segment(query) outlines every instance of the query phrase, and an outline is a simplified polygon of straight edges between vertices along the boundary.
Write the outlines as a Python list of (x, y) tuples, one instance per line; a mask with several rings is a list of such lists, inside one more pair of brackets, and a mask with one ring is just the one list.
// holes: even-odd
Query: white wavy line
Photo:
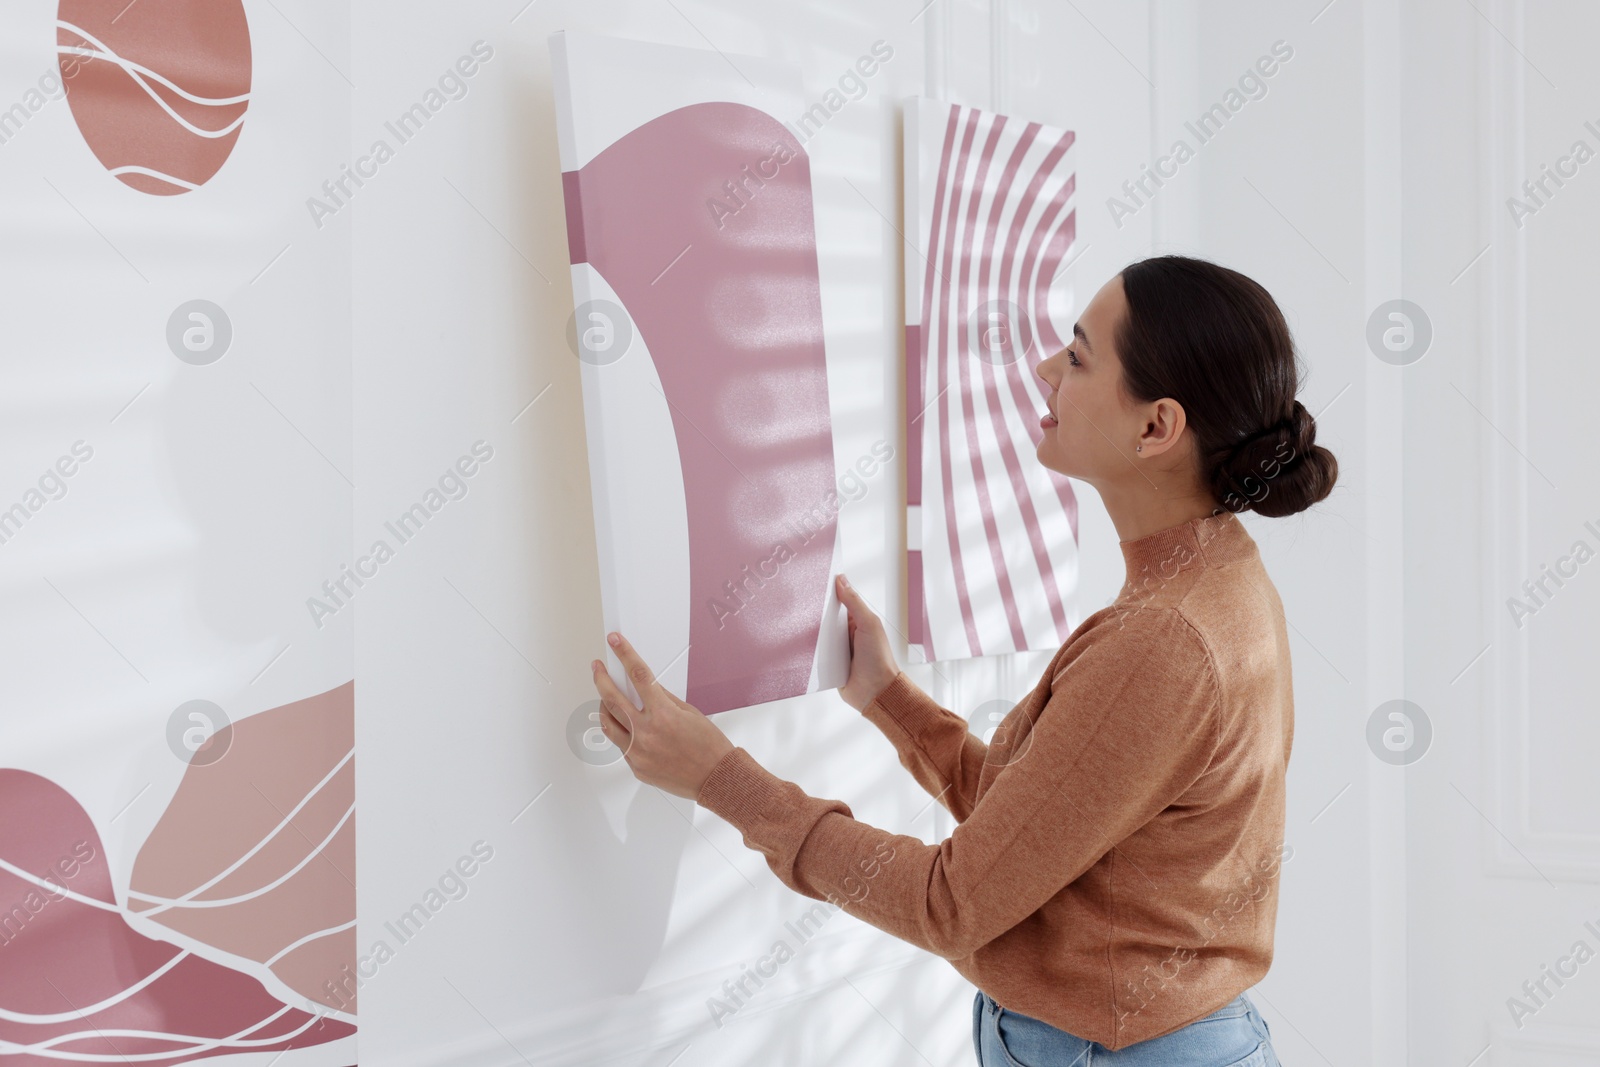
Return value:
[[(202, 1045), (214, 1048), (223, 1043), (239, 1046), (255, 1046), (275, 1043), (289, 1038), (279, 1037), (235, 1040), (268, 1024), (293, 1009), (285, 1005), (271, 1016), (233, 1035), (221, 1038), (203, 1038), (164, 1031), (100, 1028), (59, 1035), (30, 1045), (2, 1042), (9, 1047), (0, 1051), (7, 1054), (50, 1052), (54, 1046), (97, 1037), (126, 1037), (174, 1042), (197, 1047), (165, 1050), (163, 1056), (187, 1056), (203, 1050)], [(71, 1053), (57, 1055), (76, 1055)]]
[(151, 901), (164, 901), (163, 906), (139, 912), (146, 916), (157, 914), (179, 903), (186, 903), (193, 897), (217, 884), (248, 861), (289, 825), (294, 817), (328, 784), (354, 755), (353, 746), (324, 778), (314, 786), (277, 826), (238, 859), (206, 882), (175, 899), (150, 896), (130, 890), (127, 897)]
[(100, 1012), (119, 1003), (136, 994), (168, 972), (191, 953), (184, 949), (143, 979), (108, 998), (97, 1003), (68, 1012), (51, 1014), (40, 1014), (16, 1012), (0, 1008), (0, 1020), (17, 1023), (38, 1025), (86, 1019), (90, 1015)]
[[(191, 1056), (225, 1046), (229, 1048), (252, 1048), (269, 1046), (290, 1040), (309, 1029), (321, 1017), (313, 1015), (299, 1028), (289, 1033), (267, 1038), (243, 1039), (243, 1035), (259, 1030), (295, 1008), (286, 1005), (272, 1015), (245, 1029), (221, 1038), (206, 1038), (155, 1031), (109, 1029), (61, 1035), (33, 1045), (26, 1045), (0, 1040), (0, 1055), (30, 1053), (49, 1058), (87, 1062), (130, 1062)], [(128, 1037), (170, 1041), (192, 1046), (188, 1048), (130, 1054), (104, 1054), (57, 1051), (50, 1046), (73, 1040), (85, 1040), (94, 1037)]]
[(176, 121), (198, 136), (210, 138), (220, 138), (230, 133), (244, 121), (245, 115), (241, 114), (224, 129), (212, 131), (195, 126), (180, 115), (155, 91), (144, 77), (145, 73), (187, 99), (206, 106), (223, 106), (248, 101), (248, 94), (241, 98), (201, 98), (188, 93), (155, 72), (122, 57), (113, 50), (80, 28), (58, 19), (57, 26), (68, 30), (95, 45), (97, 49), (87, 49), (72, 45), (57, 45), (57, 53), (107, 60), (122, 68), (151, 98)]
[[(175, 93), (194, 103), (218, 106), (246, 102), (251, 98), (249, 93), (234, 97), (222, 98), (202, 97), (187, 91), (160, 73), (145, 66), (119, 56), (106, 44), (76, 25), (57, 19), (57, 27), (66, 29), (97, 47), (103, 55), (113, 58), (125, 69), (136, 70), (161, 83)], [(58, 45), (58, 52), (78, 47)], [(95, 54), (88, 50), (81, 50), (80, 54)]]
[(182, 179), (148, 168), (136, 165), (127, 165), (110, 170), (109, 173), (114, 176), (120, 176), (126, 173), (133, 173), (151, 177), (191, 191), (198, 190), (200, 186)]
[(85, 896), (67, 888), (30, 873), (0, 858), (0, 869), (12, 874), (52, 893), (62, 895), (81, 903), (122, 915), (122, 909), (115, 904), (105, 902), (92, 897)]
[(121, 56), (83, 31), (66, 23), (58, 21), (57, 25), (94, 42), (99, 47), (91, 48), (75, 45), (57, 45), (58, 54), (76, 55), (94, 59), (107, 59), (131, 73), (136, 72), (158, 82), (175, 94), (202, 106), (229, 106), (250, 101), (251, 93), (230, 97), (203, 97), (189, 92), (157, 71)]
[[(144, 922), (138, 912), (125, 912), (128, 923), (135, 932), (144, 937), (187, 950), (192, 954), (212, 961), (251, 977), (261, 984), (275, 1001), (303, 1007), (309, 1011), (314, 1009), (301, 1003), (306, 995), (291, 987), (275, 972), (259, 962), (196, 937), (176, 927), (165, 926), (158, 920)], [(7, 1062), (0, 1058), (0, 1066)], [(354, 1018), (343, 1020), (354, 1022)]]
[(116, 61), (118, 66), (122, 66), (133, 80), (174, 120), (194, 135), (209, 139), (217, 139), (229, 135), (243, 123), (247, 113), (242, 113), (225, 127), (217, 130), (210, 130), (199, 127), (188, 121), (159, 96), (138, 73), (130, 69), (113, 54), (79, 49), (68, 46), (60, 46), (57, 53), (84, 55)]
[(186, 908), (210, 908), (227, 906), (254, 899), (271, 891), (291, 878), (313, 860), (319, 856), (354, 813), (355, 807), (353, 802), (329, 834), (292, 868), (273, 881), (249, 892), (232, 897), (207, 900), (175, 899), (148, 896), (130, 892), (129, 897), (159, 903), (159, 907), (136, 913), (147, 917), (180, 905)]
[(356, 925), (356, 920), (352, 920), (341, 925), (320, 930), (307, 935), (285, 947), (268, 960), (264, 961), (263, 965), (269, 968), (274, 965), (281, 959), (306, 943), (352, 928)]

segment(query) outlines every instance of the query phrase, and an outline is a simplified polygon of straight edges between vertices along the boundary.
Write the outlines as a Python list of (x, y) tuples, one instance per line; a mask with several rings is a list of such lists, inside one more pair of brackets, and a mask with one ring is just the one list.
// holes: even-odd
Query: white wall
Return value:
[(1420, 4), (1408, 19), (1407, 98), (1415, 101), (1406, 151), (1406, 286), (1436, 324), (1434, 350), (1406, 374), (1407, 695), (1433, 717), (1436, 749), (1407, 779), (1409, 955), (1412, 961), (1411, 1049), (1452, 1060), (1559, 1067), (1600, 1061), (1600, 973), (1593, 962), (1576, 967), (1575, 945), (1600, 953), (1600, 790), (1592, 769), (1600, 735), (1593, 712), (1597, 675), (1593, 646), (1600, 596), (1591, 565), (1582, 566), (1518, 626), (1507, 603), (1581, 540), (1600, 550), (1600, 485), (1586, 428), (1597, 381), (1593, 351), (1594, 235), (1600, 231), (1600, 177), (1591, 161), (1518, 225), (1506, 202), (1581, 141), (1599, 151), (1600, 81), (1583, 51), (1600, 27), (1593, 5), (1502, 1), (1463, 14), (1447, 3)]

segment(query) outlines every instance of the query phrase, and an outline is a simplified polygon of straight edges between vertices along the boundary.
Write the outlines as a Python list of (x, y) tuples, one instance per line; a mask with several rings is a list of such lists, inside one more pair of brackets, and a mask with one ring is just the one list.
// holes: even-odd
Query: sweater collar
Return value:
[(1125, 563), (1129, 582), (1146, 572), (1169, 578), (1179, 570), (1200, 562), (1213, 566), (1245, 558), (1257, 551), (1255, 543), (1234, 511), (1224, 509), (1215, 514), (1192, 519), (1133, 540), (1119, 542)]

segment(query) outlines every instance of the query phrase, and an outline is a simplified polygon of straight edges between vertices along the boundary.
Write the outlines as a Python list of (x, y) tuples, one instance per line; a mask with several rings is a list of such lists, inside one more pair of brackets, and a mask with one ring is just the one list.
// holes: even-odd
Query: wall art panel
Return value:
[(567, 32), (551, 38), (575, 310), (568, 336), (581, 368), (605, 628), (627, 633), (668, 687), (707, 714), (840, 686), (847, 676), (847, 636), (833, 586), (839, 552), (837, 476), (810, 165), (806, 150), (782, 117), (804, 112), (798, 72), (755, 58)]
[(1042, 466), (1035, 455), (1047, 388), (1037, 374), (1038, 363), (1071, 340), (1071, 317), (1056, 281), (1073, 249), (1076, 230), (1073, 132), (967, 107), (918, 98), (908, 101), (905, 116), (905, 217), (907, 238), (916, 246), (906, 257), (908, 636), (914, 662), (1057, 648), (1078, 623), (1078, 502), (1070, 479)]
[(0, 678), (0, 1065), (225, 1062), (283, 1067), (348, 1067), (357, 1062), (358, 995), (381, 921), (357, 944), (354, 785), (352, 526), (351, 215), (327, 219), (308, 208), (352, 158), (347, 6), (274, 8), (255, 0), (52, 0), (0, 8), (0, 62), (15, 86), (0, 103), (0, 209), (8, 238), (0, 252), (6, 335), (0, 365)]

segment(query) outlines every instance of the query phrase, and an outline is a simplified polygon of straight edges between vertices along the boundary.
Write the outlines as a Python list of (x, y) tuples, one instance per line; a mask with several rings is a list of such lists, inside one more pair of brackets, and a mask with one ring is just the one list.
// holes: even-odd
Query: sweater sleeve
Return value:
[(863, 716), (876, 725), (896, 748), (900, 762), (923, 788), (939, 801), (960, 822), (970, 814), (976, 802), (977, 787), (988, 746), (971, 732), (967, 721), (937, 703), (901, 670), (862, 712)]
[(761, 852), (778, 878), (802, 895), (829, 900), (862, 920), (947, 959), (961, 959), (1020, 922), (1185, 792), (1208, 766), (1219, 742), (1221, 696), (1204, 640), (1173, 608), (1142, 611), (1134, 624), (1095, 626), (1076, 635), (1060, 661), (1025, 752), (999, 772), (969, 816), (938, 845), (855, 821), (844, 801), (815, 798), (764, 769), (742, 748), (734, 748), (715, 765), (696, 799), (740, 830), (746, 845)]

